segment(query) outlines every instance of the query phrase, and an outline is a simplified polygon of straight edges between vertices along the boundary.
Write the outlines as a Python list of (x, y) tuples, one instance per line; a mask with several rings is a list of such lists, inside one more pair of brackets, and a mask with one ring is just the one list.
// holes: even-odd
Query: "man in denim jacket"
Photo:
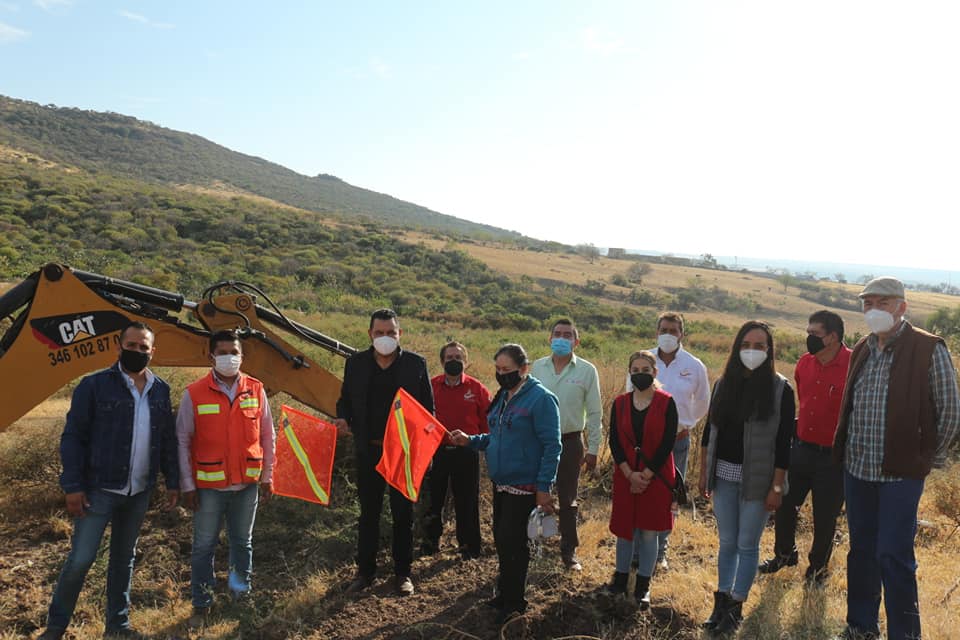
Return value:
[(174, 423), (168, 384), (146, 368), (154, 351), (154, 332), (144, 323), (132, 323), (120, 333), (117, 362), (114, 366), (84, 378), (74, 391), (60, 446), (63, 469), (60, 482), (65, 493), (67, 510), (74, 519), (71, 549), (56, 585), (48, 614), (48, 626), (41, 639), (59, 639), (63, 636), (74, 610), (86, 575), (96, 557), (107, 523), (112, 526), (107, 581), (106, 632), (108, 636), (132, 638), (142, 637), (131, 629), (129, 620), (130, 590), (136, 543), (158, 473), (162, 469), (166, 485), (166, 509), (172, 508), (177, 502), (179, 477)]

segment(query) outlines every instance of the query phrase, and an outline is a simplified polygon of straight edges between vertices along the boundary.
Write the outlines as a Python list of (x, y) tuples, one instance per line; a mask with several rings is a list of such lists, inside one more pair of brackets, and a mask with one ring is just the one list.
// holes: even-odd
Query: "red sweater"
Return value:
[(491, 400), (490, 392), (480, 381), (466, 374), (461, 374), (461, 383), (455, 386), (450, 386), (445, 383), (445, 375), (441, 374), (431, 379), (433, 390), (436, 416), (442, 425), (450, 431), (459, 429), (469, 435), (478, 435), (488, 432), (487, 421), (487, 413)]

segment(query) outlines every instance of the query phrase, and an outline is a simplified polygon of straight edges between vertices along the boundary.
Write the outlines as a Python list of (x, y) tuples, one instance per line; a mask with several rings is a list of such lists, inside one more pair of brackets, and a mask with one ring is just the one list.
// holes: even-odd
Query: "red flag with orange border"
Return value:
[(398, 490), (408, 499), (415, 502), (418, 497), (423, 478), (437, 449), (440, 445), (447, 431), (434, 416), (412, 397), (408, 392), (401, 388), (397, 392), (392, 403), (385, 430), (383, 441), (383, 454), (376, 468), (389, 484)]
[(273, 479), (273, 493), (320, 504), (328, 505), (332, 482), (332, 470), (336, 446), (337, 430), (335, 426), (318, 418), (284, 405), (281, 411), (281, 427), (278, 434)]

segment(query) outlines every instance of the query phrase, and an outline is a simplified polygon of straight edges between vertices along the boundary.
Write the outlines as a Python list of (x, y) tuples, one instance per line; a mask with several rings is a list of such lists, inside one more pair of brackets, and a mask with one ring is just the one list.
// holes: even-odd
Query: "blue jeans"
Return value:
[(616, 543), (616, 571), (622, 573), (628, 573), (630, 569), (631, 558), (636, 557), (638, 562), (638, 575), (648, 577), (652, 576), (657, 561), (657, 541), (659, 532), (639, 529), (635, 529), (632, 540), (617, 537)]
[(879, 633), (878, 617), (882, 586), (887, 622), (888, 640), (901, 640), (921, 637), (914, 542), (917, 526), (918, 503), (924, 487), (924, 480), (906, 479), (893, 482), (875, 482), (860, 480), (845, 471), (844, 483), (850, 541), (850, 547), (847, 559), (847, 624), (853, 631)]
[[(684, 477), (684, 482), (686, 479), (686, 471), (690, 445), (690, 440), (692, 436), (689, 436), (675, 443), (673, 450), (674, 462), (676, 467)], [(667, 530), (658, 534), (658, 559), (665, 557), (668, 545), (668, 539), (672, 530)]]
[(757, 572), (759, 561), (759, 546), (764, 526), (768, 518), (764, 500), (756, 500), (746, 501), (741, 499), (741, 484), (717, 478), (713, 496), (713, 508), (717, 523), (719, 538), (718, 565), (718, 591), (728, 593), (736, 600), (746, 600)]
[(229, 587), (236, 595), (250, 590), (252, 567), (252, 536), (258, 500), (259, 485), (254, 483), (238, 491), (207, 489), (198, 489), (199, 508), (194, 517), (194, 534), (191, 558), (191, 588), (193, 607), (207, 608), (212, 604), (215, 581), (214, 574), (214, 555), (221, 527), (225, 518), (229, 545)]
[(96, 558), (107, 524), (111, 525), (109, 560), (107, 571), (107, 585), (106, 630), (111, 631), (129, 628), (130, 590), (136, 544), (152, 491), (146, 490), (130, 497), (95, 489), (86, 493), (90, 505), (83, 518), (75, 518), (70, 552), (59, 576), (49, 609), (47, 627), (65, 630), (70, 621), (86, 576)]

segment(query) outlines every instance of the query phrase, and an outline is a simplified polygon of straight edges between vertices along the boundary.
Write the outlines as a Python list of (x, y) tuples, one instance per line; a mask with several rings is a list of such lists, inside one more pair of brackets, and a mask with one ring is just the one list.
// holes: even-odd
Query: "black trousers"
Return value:
[(808, 494), (812, 492), (814, 529), (814, 539), (808, 556), (810, 573), (827, 568), (834, 546), (833, 542), (837, 519), (843, 503), (843, 469), (833, 463), (830, 450), (820, 449), (795, 440), (790, 453), (790, 466), (788, 474), (788, 493), (784, 496), (781, 508), (777, 510), (775, 518), (775, 553), (780, 556), (790, 555), (796, 551), (795, 540), (798, 513)]
[(516, 495), (494, 490), (493, 503), (493, 519), (494, 539), (499, 561), (498, 594), (502, 596), (505, 611), (525, 612), (527, 604), (524, 595), (530, 555), (527, 525), (530, 513), (536, 506), (536, 495)]
[(481, 540), (479, 510), (479, 480), (480, 474), (479, 453), (465, 447), (451, 447), (441, 446), (434, 456), (432, 466), (428, 476), (430, 495), (430, 506), (425, 525), (427, 543), (434, 548), (438, 548), (443, 528), (443, 510), (446, 500), (448, 486), (452, 489), (456, 519), (456, 538), (461, 551), (466, 553), (479, 554), (481, 547)]
[[(376, 574), (376, 557), (379, 549), (380, 535), (380, 523), (384, 492), (388, 485), (375, 468), (382, 454), (382, 447), (370, 445), (356, 455), (357, 486), (360, 508), (357, 560), (359, 574), (370, 577)], [(413, 504), (396, 489), (389, 487), (389, 500), (392, 519), (392, 553), (395, 575), (409, 577), (413, 558), (413, 530), (414, 518)]]

